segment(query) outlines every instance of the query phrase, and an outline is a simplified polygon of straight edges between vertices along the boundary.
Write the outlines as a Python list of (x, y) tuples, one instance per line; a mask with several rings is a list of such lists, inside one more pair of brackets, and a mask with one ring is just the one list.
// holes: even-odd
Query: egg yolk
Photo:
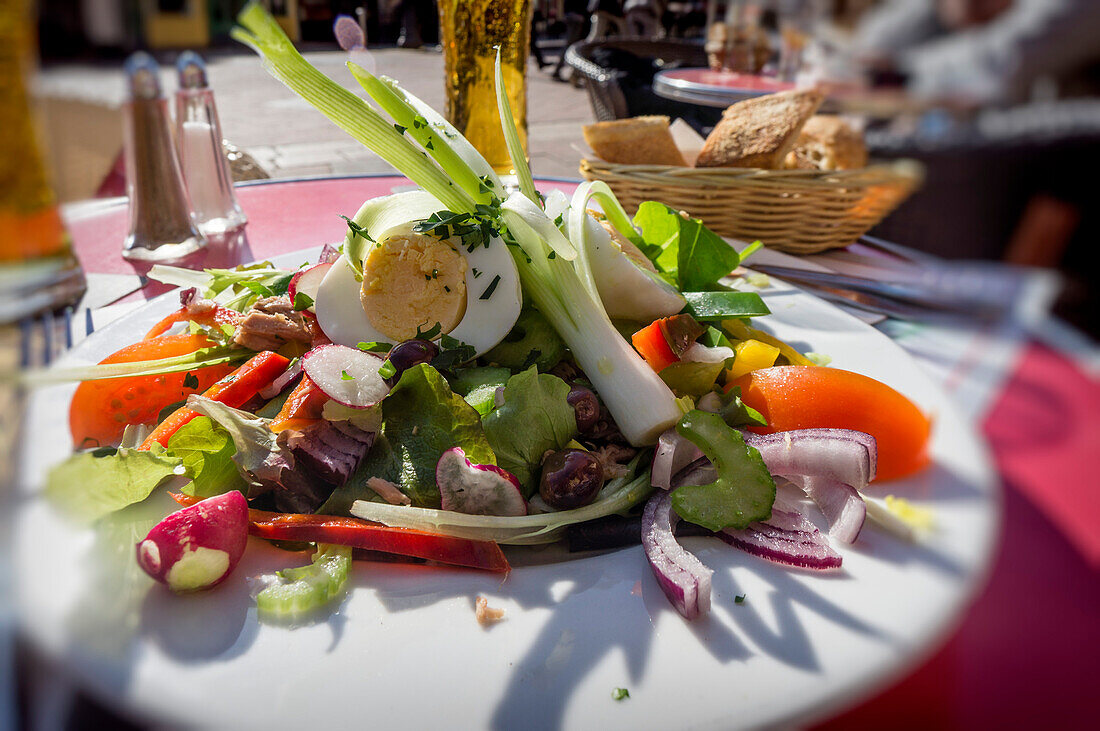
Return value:
[(364, 276), (361, 294), (362, 305), (372, 326), (387, 337), (399, 342), (416, 336), (418, 327), (427, 330), (439, 322), (443, 333), (448, 333), (460, 323), (466, 311), (466, 259), (448, 243), (429, 236), (412, 234), (390, 236), (371, 250), (363, 265)]

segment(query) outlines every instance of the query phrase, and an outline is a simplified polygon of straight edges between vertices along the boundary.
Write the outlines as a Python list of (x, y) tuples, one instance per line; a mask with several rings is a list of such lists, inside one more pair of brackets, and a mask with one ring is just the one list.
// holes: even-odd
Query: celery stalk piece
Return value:
[(507, 147), (515, 169), (521, 192), (534, 203), (538, 204), (539, 200), (527, 159), (522, 146), (512, 113), (503, 76), (500, 47), (498, 45), (495, 64), (495, 77), (498, 111)]
[[(492, 169), (474, 148), (467, 143), (468, 150), (459, 148), (459, 141), (466, 143), (464, 138), (444, 127), (437, 126), (407, 99), (407, 95), (395, 82), (378, 78), (350, 61), (347, 65), (352, 74), (367, 93), (406, 133), (427, 150), (437, 163), (476, 203), (489, 204), (494, 196), (493, 191), (478, 175), (476, 170), (482, 167), (492, 173)], [(469, 150), (477, 157), (471, 159)]]
[(237, 17), (243, 28), (237, 27), (230, 32), (232, 37), (250, 47), (262, 57), (269, 72), (345, 131), (437, 198), (449, 209), (458, 212), (472, 212), (476, 209), (473, 199), (463, 191), (412, 142), (399, 133), (382, 115), (361, 99), (334, 82), (311, 65), (300, 55), (272, 16), (260, 4), (252, 3), (245, 7)]
[[(17, 375), (16, 380), (25, 386), (39, 386), (58, 383), (168, 374), (243, 360), (255, 355), (255, 351), (235, 346), (217, 346), (198, 350), (193, 353), (161, 359), (123, 363), (105, 364), (29, 370)], [(8, 380), (0, 377), (0, 382)]]
[(352, 548), (345, 546), (318, 544), (311, 565), (278, 571), (271, 584), (256, 596), (258, 614), (264, 618), (279, 621), (293, 621), (324, 607), (342, 592), (350, 572)]
[(652, 444), (661, 433), (675, 424), (681, 415), (674, 395), (657, 373), (644, 361), (617, 331), (605, 312), (601, 300), (588, 289), (577, 270), (586, 265), (579, 259), (571, 263), (560, 257), (551, 258), (546, 242), (524, 218), (507, 207), (502, 210), (503, 219), (523, 251), (512, 250), (525, 292), (529, 294), (542, 314), (547, 317), (572, 351), (576, 360), (608, 408), (625, 437), (636, 446)]
[(415, 529), (475, 540), (489, 540), (508, 545), (535, 545), (555, 542), (561, 538), (562, 531), (569, 525), (596, 519), (624, 511), (642, 502), (653, 493), (649, 469), (632, 478), (619, 478), (608, 483), (594, 502), (580, 508), (555, 512), (512, 517), (471, 515), (456, 512), (356, 500), (351, 509), (353, 515), (389, 526)]

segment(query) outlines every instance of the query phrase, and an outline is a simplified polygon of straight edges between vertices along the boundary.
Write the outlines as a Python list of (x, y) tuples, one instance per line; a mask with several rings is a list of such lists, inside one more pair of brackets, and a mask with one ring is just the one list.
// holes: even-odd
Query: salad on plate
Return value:
[[(328, 79), (302, 58), (266, 11), (254, 3), (243, 11), (233, 35), (260, 53), (270, 73), (416, 183), (419, 189), (368, 200), (347, 221), (346, 239), (294, 270), (263, 264), (199, 272), (158, 265), (149, 276), (180, 287), (180, 307), (137, 340), (96, 365), (52, 370), (29, 378), (80, 380), (68, 414), (76, 454), (51, 472), (46, 493), (60, 511), (89, 523), (169, 489), (180, 506), (136, 544), (133, 560), (154, 579), (181, 593), (213, 589), (233, 572), (253, 537), (312, 554), (312, 563), (266, 576), (255, 594), (260, 617), (294, 622), (338, 604), (354, 558), (382, 558), (507, 573), (511, 547), (567, 541), (571, 550), (605, 549), (639, 542), (662, 590), (684, 618), (704, 616), (710, 605), (710, 571), (677, 541), (677, 535), (709, 535), (770, 561), (813, 570), (837, 569), (868, 516), (905, 539), (928, 517), (903, 501), (864, 495), (871, 481), (905, 476), (924, 467), (931, 422), (909, 399), (878, 380), (819, 364), (753, 324), (770, 310), (738, 268), (760, 243), (738, 251), (693, 218), (658, 202), (645, 202), (631, 218), (604, 183), (584, 182), (572, 196), (536, 190), (516, 132), (497, 63), (498, 109), (517, 175), (514, 190), (443, 117), (394, 82), (348, 66), (377, 108)], [(819, 532), (808, 511), (821, 511), (829, 531)]]

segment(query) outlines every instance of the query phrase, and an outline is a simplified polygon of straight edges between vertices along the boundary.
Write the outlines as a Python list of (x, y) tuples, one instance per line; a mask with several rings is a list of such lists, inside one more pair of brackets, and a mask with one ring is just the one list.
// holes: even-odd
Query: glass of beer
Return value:
[(83, 273), (72, 252), (71, 241), (62, 221), (46, 172), (31, 114), (26, 81), (34, 59), (34, 30), (30, 2), (26, 0), (0, 0), (0, 323), (10, 322), (47, 308), (52, 308), (73, 302), (84, 293), (85, 283)]
[(498, 173), (507, 174), (514, 172), (503, 134), (497, 109), (495, 86), (495, 47), (500, 45), (503, 76), (513, 116), (525, 153), (527, 148), (526, 101), (525, 72), (530, 40), (531, 0), (439, 0), (440, 32), (445, 64), (447, 118), (474, 146)]

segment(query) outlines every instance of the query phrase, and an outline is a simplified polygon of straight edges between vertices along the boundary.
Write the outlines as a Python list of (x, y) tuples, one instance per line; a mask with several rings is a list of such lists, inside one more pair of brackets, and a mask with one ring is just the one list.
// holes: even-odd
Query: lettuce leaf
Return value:
[(532, 367), (511, 377), (504, 388), (504, 404), (487, 414), (483, 420), (485, 433), (496, 454), (499, 466), (513, 473), (524, 487), (527, 497), (534, 491), (535, 474), (545, 451), (563, 448), (577, 433), (574, 409), (566, 400), (571, 387), (561, 379), (550, 374), (539, 374), (536, 367)]
[(642, 249), (660, 271), (669, 277), (683, 292), (708, 290), (740, 264), (741, 257), (733, 247), (706, 227), (701, 220), (682, 216), (672, 208), (655, 200), (641, 203), (633, 221), (640, 230), (646, 245)]
[(461, 447), (471, 461), (482, 464), (496, 464), (496, 458), (484, 431), (478, 412), (460, 396), (452, 392), (447, 382), (436, 370), (425, 363), (405, 370), (398, 382), (382, 402), (382, 428), (364, 462), (346, 485), (336, 490), (317, 512), (329, 514), (348, 514), (353, 501), (375, 499), (375, 493), (365, 486), (368, 477), (380, 477), (396, 484), (417, 507), (440, 508), (440, 495), (435, 482), (435, 467), (442, 453), (456, 446)]
[(46, 484), (46, 497), (66, 516), (83, 523), (92, 523), (104, 516), (145, 500), (161, 484), (172, 477), (185, 475), (185, 468), (180, 458), (171, 456), (158, 444), (148, 451), (139, 451), (135, 449), (102, 449), (76, 454), (50, 471)]
[(186, 494), (203, 499), (234, 490), (247, 494), (248, 486), (241, 476), (233, 459), (237, 450), (228, 432), (205, 416), (198, 416), (178, 430), (168, 441), (168, 452), (173, 456), (180, 458), (192, 481), (181, 489)]

